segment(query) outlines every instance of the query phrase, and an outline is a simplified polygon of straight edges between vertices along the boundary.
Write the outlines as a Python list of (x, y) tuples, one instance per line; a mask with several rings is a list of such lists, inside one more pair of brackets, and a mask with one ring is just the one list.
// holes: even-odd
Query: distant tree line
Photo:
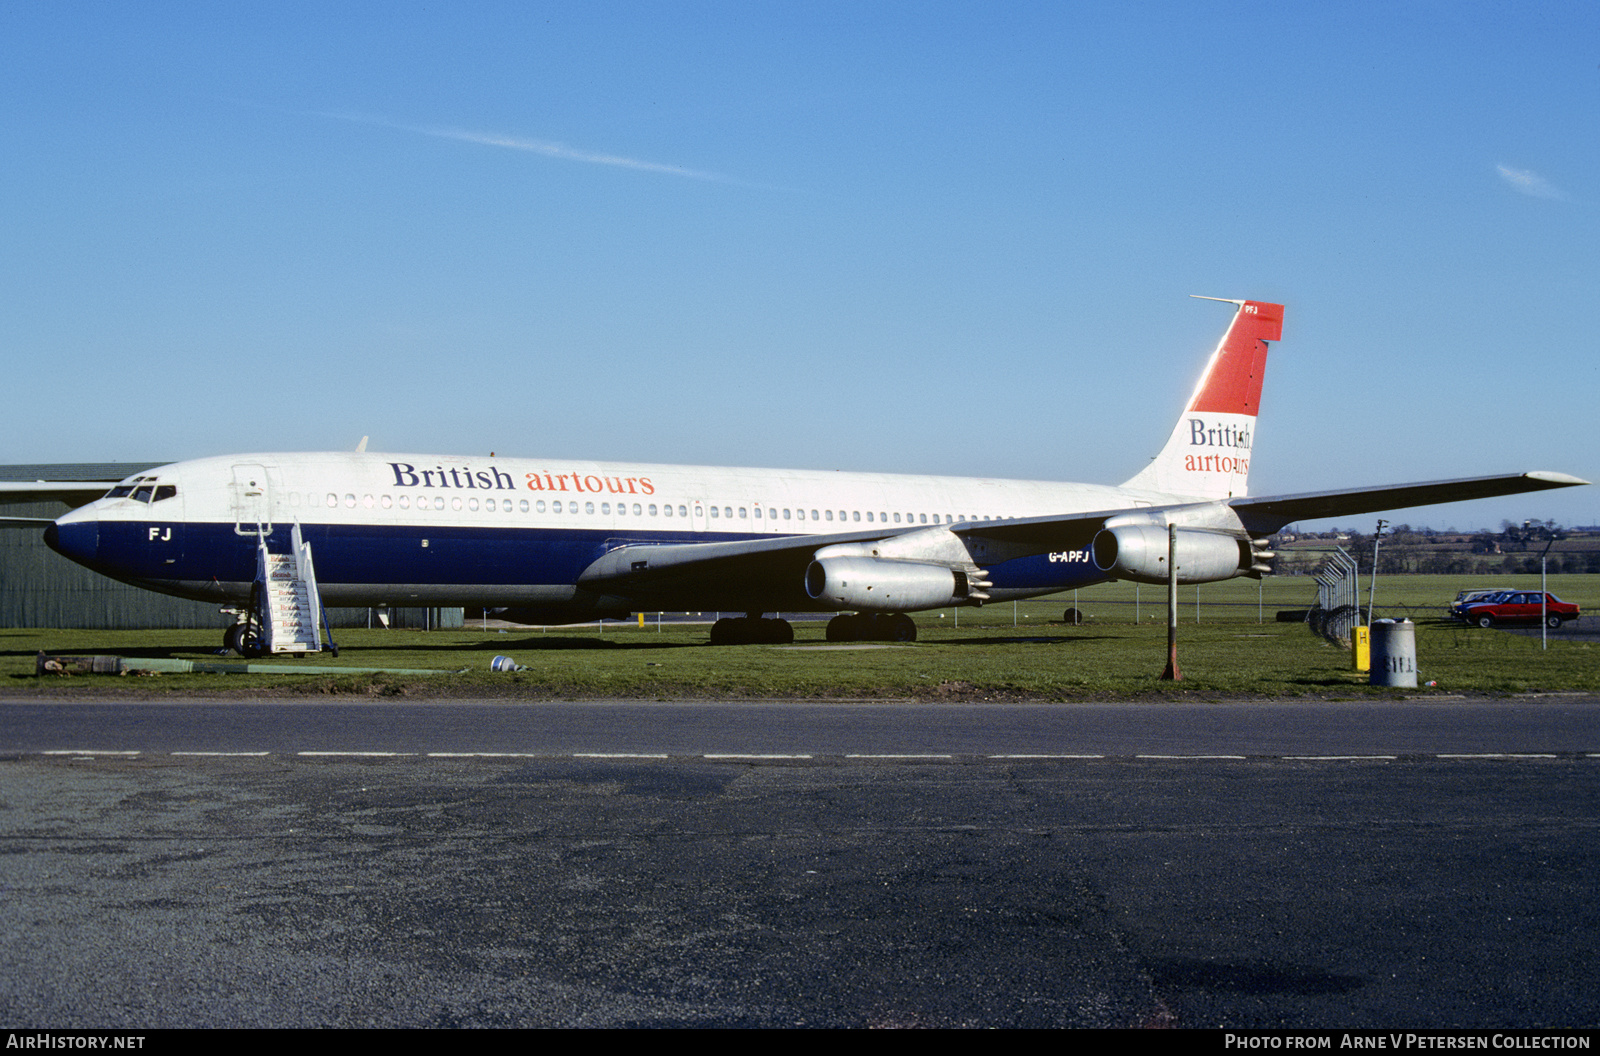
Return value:
[[(1519, 524), (1503, 521), (1498, 532), (1484, 530), (1468, 533), (1397, 524), (1383, 533), (1378, 549), (1378, 574), (1416, 573), (1458, 575), (1537, 574), (1548, 543), (1548, 573), (1600, 573), (1600, 528), (1562, 529), (1553, 522), (1530, 521)], [(1322, 564), (1325, 555), (1295, 544), (1336, 543), (1357, 562), (1362, 575), (1372, 571), (1373, 534), (1335, 529), (1326, 533), (1292, 534), (1293, 540), (1274, 538), (1275, 571), (1281, 575), (1308, 572)]]

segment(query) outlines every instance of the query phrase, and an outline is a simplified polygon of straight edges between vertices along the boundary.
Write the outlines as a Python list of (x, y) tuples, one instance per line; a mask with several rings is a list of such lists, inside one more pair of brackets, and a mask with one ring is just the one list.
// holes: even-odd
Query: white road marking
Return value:
[(377, 757), (384, 758), (413, 756), (418, 753), (386, 751), (302, 751), (294, 754), (306, 757)]
[(137, 750), (64, 750), (46, 750), (41, 754), (50, 755), (95, 756), (136, 756), (142, 753)]

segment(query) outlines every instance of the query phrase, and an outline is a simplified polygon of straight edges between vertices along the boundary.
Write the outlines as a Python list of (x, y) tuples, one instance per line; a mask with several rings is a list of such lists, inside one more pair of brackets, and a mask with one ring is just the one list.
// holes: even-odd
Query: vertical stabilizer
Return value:
[(1269, 341), (1281, 339), (1283, 305), (1251, 301), (1227, 301), (1238, 306), (1232, 322), (1208, 364), (1163, 450), (1145, 469), (1125, 483), (1124, 487), (1206, 498), (1223, 498), (1246, 495), (1248, 474)]

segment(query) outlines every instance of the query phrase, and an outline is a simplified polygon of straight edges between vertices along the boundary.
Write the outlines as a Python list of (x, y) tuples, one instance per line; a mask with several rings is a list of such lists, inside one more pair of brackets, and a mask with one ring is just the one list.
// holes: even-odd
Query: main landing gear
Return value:
[(865, 641), (914, 642), (917, 636), (916, 624), (911, 617), (903, 613), (890, 614), (861, 614), (836, 616), (827, 624), (826, 637), (829, 642)]
[(772, 619), (762, 618), (760, 613), (753, 613), (741, 618), (721, 618), (712, 625), (710, 641), (712, 645), (770, 644), (788, 644), (794, 641), (794, 632), (789, 622), (780, 618)]
[(259, 630), (248, 622), (239, 622), (230, 626), (224, 633), (224, 647), (246, 658), (253, 659), (263, 656), (265, 651)]

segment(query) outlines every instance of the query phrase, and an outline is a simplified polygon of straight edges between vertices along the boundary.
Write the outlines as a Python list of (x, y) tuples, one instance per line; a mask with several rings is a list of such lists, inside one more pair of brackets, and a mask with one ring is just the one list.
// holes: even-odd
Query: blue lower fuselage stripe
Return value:
[[(394, 582), (422, 585), (509, 587), (532, 585), (576, 585), (579, 576), (605, 552), (625, 544), (651, 545), (718, 542), (771, 538), (767, 533), (660, 531), (432, 525), (302, 524), (302, 538), (311, 545), (318, 580), (325, 590), (341, 586), (378, 588)], [(240, 584), (255, 579), (257, 535), (241, 535), (233, 523), (99, 521), (96, 553), (74, 557), (109, 575), (147, 585), (171, 582)], [(1104, 577), (1082, 551), (1068, 554), (1041, 554), (996, 564), (987, 571), (995, 591), (1046, 593), (1102, 581)], [(290, 527), (279, 524), (267, 537), (272, 552), (289, 552)]]

